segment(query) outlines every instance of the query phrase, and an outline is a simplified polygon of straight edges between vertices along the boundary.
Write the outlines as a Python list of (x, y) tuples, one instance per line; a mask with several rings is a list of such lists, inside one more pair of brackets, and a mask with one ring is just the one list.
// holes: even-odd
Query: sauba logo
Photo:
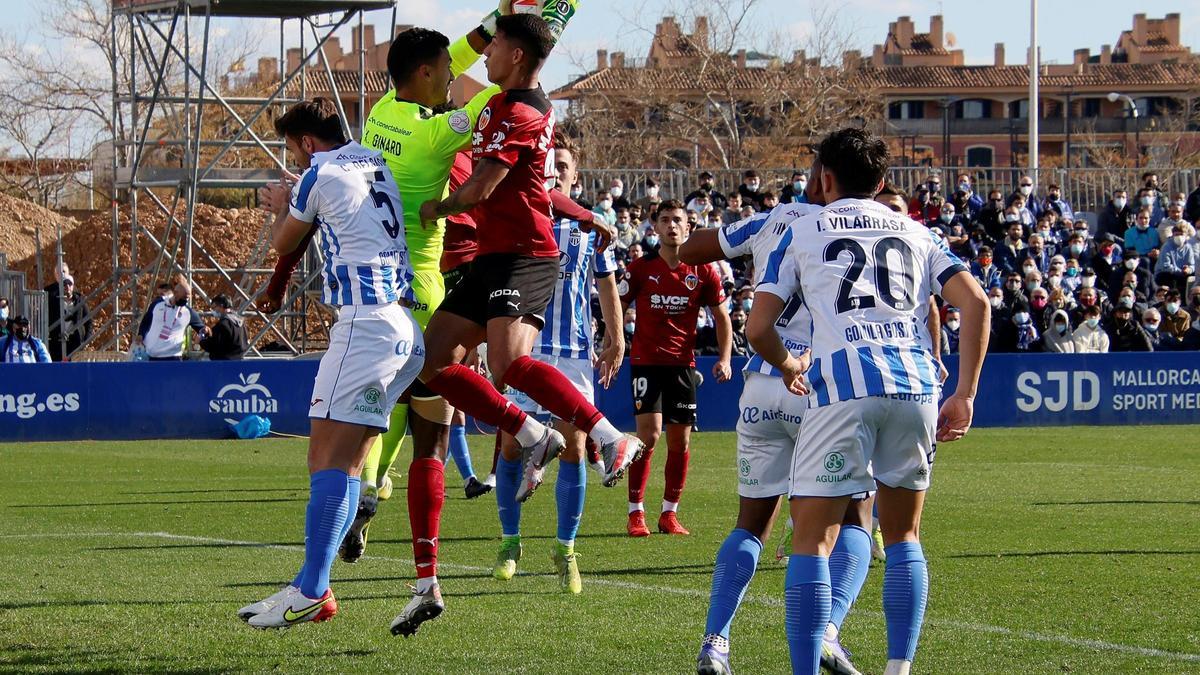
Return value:
[(659, 307), (686, 307), (689, 302), (689, 296), (683, 296), (660, 294), (651, 294), (650, 298), (652, 306)]
[(260, 415), (278, 413), (278, 402), (267, 387), (259, 383), (261, 373), (239, 374), (239, 382), (226, 385), (220, 389), (215, 398), (209, 401), (209, 413), (226, 415), (224, 421), (230, 424), (236, 424), (239, 420), (231, 417), (235, 415), (239, 417), (254, 414)]

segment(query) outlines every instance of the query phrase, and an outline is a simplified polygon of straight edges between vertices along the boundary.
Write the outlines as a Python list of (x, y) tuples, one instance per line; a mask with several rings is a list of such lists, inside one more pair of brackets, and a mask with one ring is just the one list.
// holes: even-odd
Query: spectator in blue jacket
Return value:
[(1050, 184), (1048, 187), (1047, 196), (1042, 209), (1043, 212), (1050, 211), (1054, 211), (1060, 219), (1066, 217), (1073, 220), (1074, 214), (1070, 203), (1063, 198), (1061, 188), (1056, 184)]
[[(1032, 262), (1037, 271), (1046, 274), (1049, 268), (1049, 262), (1051, 255), (1046, 250), (1043, 238), (1040, 234), (1036, 233), (1029, 236), (1028, 243), (1023, 252), (1018, 254), (1023, 268), (1028, 262)], [(1028, 275), (1029, 271), (1022, 269), (1023, 275)]]
[(982, 197), (975, 192), (973, 181), (969, 175), (965, 173), (960, 173), (957, 178), (957, 191), (963, 192), (968, 206), (967, 213), (972, 218), (982, 210), (984, 206), (984, 201)]
[(978, 281), (985, 292), (994, 287), (1000, 287), (1002, 283), (1001, 270), (993, 264), (993, 250), (987, 246), (981, 246), (974, 262), (971, 263), (971, 274)]
[(1126, 230), (1124, 237), (1124, 248), (1128, 251), (1134, 252), (1141, 257), (1149, 255), (1150, 251), (1159, 247), (1159, 238), (1157, 230), (1152, 226), (1152, 210), (1144, 206), (1135, 216), (1134, 225)]
[(30, 335), (29, 320), (23, 316), (17, 316), (9, 321), (9, 334), (0, 341), (0, 363), (51, 363), (51, 359), (48, 351), (42, 341)]
[(1172, 236), (1163, 247), (1160, 253), (1155, 271), (1155, 280), (1160, 285), (1177, 289), (1181, 292), (1187, 288), (1188, 279), (1193, 276), (1200, 260), (1200, 245), (1196, 239), (1188, 240), (1186, 236), (1184, 226), (1175, 224), (1172, 231)]
[(1009, 273), (1019, 269), (1019, 262), (1027, 245), (1022, 240), (1023, 226), (1019, 219), (1019, 215), (1015, 206), (1010, 206), (1005, 213), (1005, 219), (1007, 227), (1007, 237), (996, 245), (995, 264), (1005, 273)]
[(1158, 192), (1155, 188), (1147, 187), (1140, 190), (1138, 194), (1138, 200), (1136, 204), (1132, 205), (1135, 210), (1149, 208), (1151, 212), (1150, 227), (1155, 228), (1160, 220), (1164, 217), (1166, 213)]
[(1034, 192), (1034, 185), (1033, 180), (1030, 176), (1026, 175), (1019, 178), (1017, 191), (1013, 197), (1019, 196), (1023, 198), (1028, 211), (1032, 214), (1031, 222), (1035, 222), (1041, 211), (1041, 206), (1039, 200)]

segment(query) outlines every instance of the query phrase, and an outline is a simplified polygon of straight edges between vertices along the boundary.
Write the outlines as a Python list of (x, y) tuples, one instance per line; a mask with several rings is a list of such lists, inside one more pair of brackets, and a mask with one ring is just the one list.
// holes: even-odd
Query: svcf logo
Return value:
[(840, 452), (834, 451), (827, 454), (824, 461), (824, 466), (827, 471), (831, 473), (835, 473), (839, 472), (844, 468), (845, 464), (844, 456)]
[(751, 464), (748, 459), (742, 458), (739, 462), (740, 471), (741, 475), (745, 477), (750, 475), (751, 469)]
[(373, 387), (365, 390), (363, 394), (363, 398), (366, 403), (373, 405), (379, 402), (381, 395), (379, 390)]

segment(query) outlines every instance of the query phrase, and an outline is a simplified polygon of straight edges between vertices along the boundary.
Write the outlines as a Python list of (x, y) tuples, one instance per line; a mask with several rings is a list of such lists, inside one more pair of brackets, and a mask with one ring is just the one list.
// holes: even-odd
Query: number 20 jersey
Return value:
[(382, 154), (351, 141), (331, 150), (314, 154), (310, 165), (293, 189), (290, 210), (292, 216), (303, 222), (317, 224), (324, 265), (323, 303), (340, 306), (390, 304), (401, 298), (412, 300), (411, 282), (413, 277), (404, 231), (403, 207), (397, 186)]
[(927, 227), (872, 200), (840, 199), (818, 212), (795, 219), (771, 256), (758, 289), (786, 299), (800, 292), (813, 316), (812, 365), (808, 375), (811, 385), (810, 408), (848, 400), (897, 394), (936, 395), (939, 390), (938, 371), (926, 325), (929, 295), (939, 292), (946, 280), (967, 268)]

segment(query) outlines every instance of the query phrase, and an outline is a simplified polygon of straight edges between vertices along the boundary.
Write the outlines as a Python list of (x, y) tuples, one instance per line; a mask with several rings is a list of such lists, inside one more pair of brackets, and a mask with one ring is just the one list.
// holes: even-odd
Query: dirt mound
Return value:
[(72, 218), (62, 216), (50, 210), (33, 203), (0, 193), (0, 252), (4, 252), (10, 265), (34, 254), (36, 249), (35, 227), (40, 237), (43, 247), (49, 246), (53, 251), (53, 243), (56, 239), (56, 228), (61, 225), (64, 237), (78, 226), (78, 221)]

